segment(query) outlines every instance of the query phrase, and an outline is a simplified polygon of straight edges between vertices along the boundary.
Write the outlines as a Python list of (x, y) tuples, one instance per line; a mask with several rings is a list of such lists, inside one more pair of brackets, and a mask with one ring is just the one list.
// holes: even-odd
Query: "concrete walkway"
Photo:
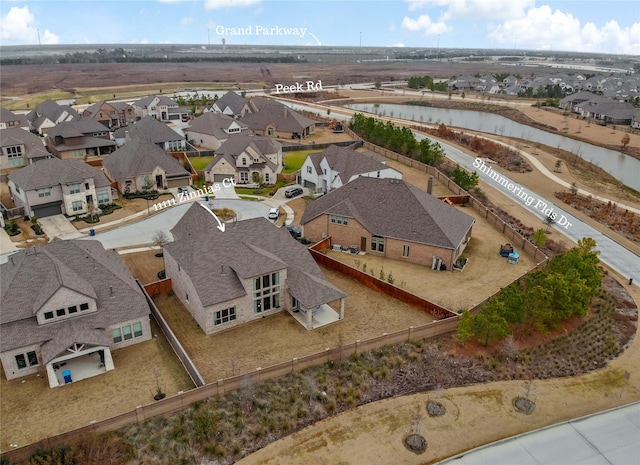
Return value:
[(50, 240), (57, 238), (64, 240), (74, 239), (84, 236), (81, 232), (76, 229), (68, 218), (61, 214), (51, 216), (37, 219), (43, 230)]

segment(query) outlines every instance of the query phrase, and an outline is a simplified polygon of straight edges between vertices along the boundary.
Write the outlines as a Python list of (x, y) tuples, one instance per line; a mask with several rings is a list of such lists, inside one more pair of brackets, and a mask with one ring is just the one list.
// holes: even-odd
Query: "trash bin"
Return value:
[(209, 196), (207, 196), (209, 195), (205, 196), (205, 201), (208, 202), (209, 200)]
[(71, 370), (66, 370), (62, 372), (62, 373), (65, 383), (65, 384), (73, 382), (72, 381)]
[(94, 229), (90, 229), (90, 236), (95, 236), (95, 231)]

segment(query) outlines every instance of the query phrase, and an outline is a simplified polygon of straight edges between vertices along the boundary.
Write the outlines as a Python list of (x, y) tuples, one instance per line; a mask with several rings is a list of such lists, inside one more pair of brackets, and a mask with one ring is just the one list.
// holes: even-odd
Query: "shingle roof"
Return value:
[(127, 179), (136, 177), (143, 175), (152, 173), (155, 168), (159, 167), (163, 169), (167, 177), (191, 176), (180, 164), (176, 159), (169, 155), (162, 149), (152, 142), (143, 138), (135, 138), (127, 143), (123, 146), (109, 155), (103, 160), (103, 165), (113, 179), (122, 184)]
[[(43, 358), (45, 364), (74, 342), (100, 344), (109, 344), (106, 334), (101, 336), (107, 327), (122, 322), (147, 316), (150, 312), (144, 296), (118, 254), (114, 252), (107, 252), (98, 241), (88, 240), (55, 240), (50, 243), (36, 246), (11, 255), (8, 261), (0, 266), (0, 288), (2, 292), (0, 299), (0, 321), (2, 332), (0, 352), (35, 344), (43, 344)], [(39, 325), (34, 314), (34, 302), (42, 302), (54, 291), (62, 287), (71, 288), (90, 297), (95, 297), (98, 311), (66, 320)], [(78, 277), (82, 277), (80, 281), (74, 284)]]
[(243, 122), (236, 120), (232, 117), (221, 113), (217, 113), (207, 112), (196, 118), (189, 124), (188, 132), (194, 132), (213, 136), (219, 140), (223, 140), (229, 138), (230, 134), (224, 130), (228, 129), (234, 122), (241, 127), (241, 131), (245, 131), (248, 130), (248, 126)]
[(255, 130), (264, 130), (268, 124), (274, 125), (277, 131), (282, 132), (300, 133), (307, 128), (315, 125), (314, 121), (301, 115), (288, 107), (278, 102), (272, 101), (262, 104), (258, 112), (244, 115), (240, 120), (247, 124), (250, 129)]
[(373, 235), (395, 238), (408, 241), (428, 244), (444, 248), (454, 249), (458, 247), (475, 221), (474, 218), (462, 212), (431, 195), (402, 180), (360, 177), (308, 204), (301, 221), (303, 225), (320, 215), (331, 214), (355, 218)]
[(177, 103), (169, 97), (162, 95), (160, 96), (152, 95), (140, 99), (136, 101), (133, 105), (138, 107), (145, 108), (153, 102), (158, 97), (158, 101), (157, 105), (165, 105), (170, 107), (173, 106), (177, 106)]
[(228, 106), (234, 115), (240, 115), (242, 109), (248, 102), (248, 100), (233, 91), (229, 91), (214, 103), (223, 111)]
[(151, 116), (145, 116), (132, 125), (129, 126), (124, 130), (129, 132), (130, 139), (139, 138), (144, 138), (155, 143), (162, 143), (181, 140), (185, 138), (164, 123), (157, 120)]
[(11, 146), (24, 145), (25, 149), (25, 156), (29, 159), (45, 157), (50, 157), (51, 155), (46, 149), (41, 138), (38, 136), (23, 129), (13, 127), (15, 128), (0, 129), (0, 147), (7, 147)]
[[(216, 165), (220, 160), (224, 159), (235, 166), (235, 159), (242, 153), (250, 147), (258, 154), (263, 155), (274, 154), (281, 150), (282, 146), (279, 142), (266, 136), (237, 135), (233, 135), (216, 150), (216, 155), (212, 161), (205, 167), (204, 171), (208, 171)], [(278, 166), (265, 157), (264, 160), (271, 169), (276, 171)]]
[(25, 115), (21, 114), (16, 114), (9, 110), (3, 107), (0, 107), (0, 122), (6, 123), (18, 121), (19, 122), (18, 126), (20, 127), (25, 126), (29, 126)]
[(81, 182), (86, 179), (93, 178), (96, 187), (103, 187), (111, 185), (109, 181), (102, 171), (75, 159), (59, 159), (54, 157), (38, 161), (33, 164), (24, 167), (10, 174), (9, 179), (15, 184), (26, 191), (44, 187)]
[(215, 220), (202, 204), (193, 204), (171, 231), (175, 241), (165, 246), (165, 253), (174, 258), (188, 274), (203, 305), (208, 306), (246, 295), (239, 278), (251, 278), (287, 268), (287, 279), (286, 284), (292, 295), (308, 308), (345, 297), (344, 293), (328, 282), (305, 246), (294, 240), (285, 228), (278, 228), (263, 217), (238, 222), (227, 226), (225, 232), (219, 231)]
[(27, 119), (33, 123), (38, 118), (43, 116), (54, 122), (57, 121), (63, 112), (67, 112), (71, 117), (70, 119), (77, 120), (79, 117), (78, 113), (71, 107), (67, 105), (61, 105), (51, 100), (46, 100), (37, 107), (27, 114)]
[(324, 151), (311, 154), (309, 156), (317, 172), (321, 172), (320, 162), (325, 159), (333, 171), (338, 173), (343, 184), (346, 184), (352, 177), (357, 175), (392, 168), (381, 162), (381, 157), (373, 152), (360, 152), (350, 149), (332, 145), (325, 149)]

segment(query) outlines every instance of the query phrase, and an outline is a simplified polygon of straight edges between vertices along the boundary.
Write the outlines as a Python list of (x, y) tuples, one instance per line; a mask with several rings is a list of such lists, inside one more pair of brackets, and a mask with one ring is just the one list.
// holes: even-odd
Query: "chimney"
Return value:
[(427, 193), (432, 194), (433, 188), (434, 177), (429, 175), (427, 189)]

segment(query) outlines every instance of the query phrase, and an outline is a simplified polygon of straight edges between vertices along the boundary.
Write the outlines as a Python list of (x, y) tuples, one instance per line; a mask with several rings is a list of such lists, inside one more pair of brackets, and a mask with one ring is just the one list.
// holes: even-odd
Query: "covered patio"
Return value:
[(46, 364), (46, 369), (50, 387), (53, 388), (99, 375), (114, 369), (114, 366), (110, 350), (108, 346), (92, 346), (88, 347), (83, 344), (74, 344), (63, 353)]
[(340, 303), (341, 313), (336, 312), (329, 304), (324, 304), (312, 309), (306, 309), (300, 306), (296, 309), (293, 309), (290, 313), (298, 322), (308, 330), (312, 330), (335, 322), (341, 320), (344, 316), (344, 299), (341, 299)]

